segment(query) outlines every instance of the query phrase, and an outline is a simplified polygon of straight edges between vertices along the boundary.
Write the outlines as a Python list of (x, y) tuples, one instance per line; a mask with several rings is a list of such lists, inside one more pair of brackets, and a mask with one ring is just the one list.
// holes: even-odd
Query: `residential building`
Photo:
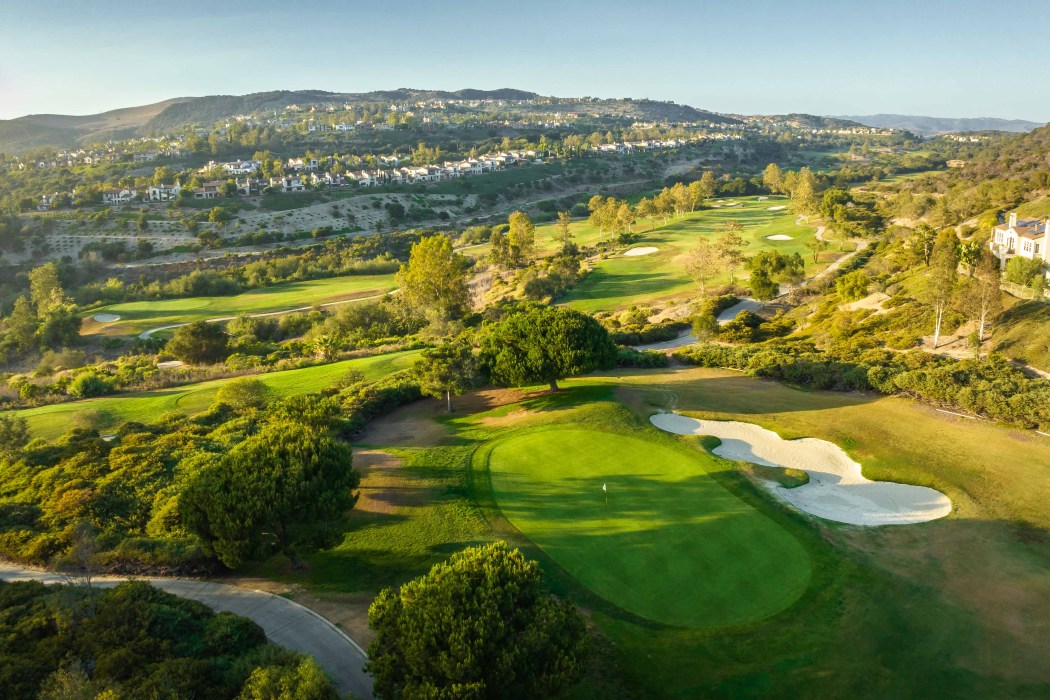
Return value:
[[(989, 244), (990, 249), (1000, 260), (1003, 268), (1011, 258), (1016, 256), (1050, 262), (1050, 219), (1043, 221), (1036, 219), (1018, 219), (1017, 213), (1010, 213), (1007, 222), (994, 227), (992, 238)], [(1050, 269), (1046, 273), (1050, 279)]]
[(148, 188), (148, 198), (150, 202), (164, 202), (171, 201), (177, 198), (182, 189), (180, 184), (177, 180), (173, 185), (168, 185), (164, 184), (158, 185), (153, 185)]

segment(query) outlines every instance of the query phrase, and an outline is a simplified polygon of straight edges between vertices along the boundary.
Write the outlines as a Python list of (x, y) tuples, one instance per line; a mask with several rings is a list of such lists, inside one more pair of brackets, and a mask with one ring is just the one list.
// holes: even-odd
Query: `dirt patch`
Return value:
[(368, 626), (368, 608), (373, 600), (372, 596), (365, 594), (325, 593), (320, 594), (299, 592), (287, 597), (316, 612), (345, 632), (363, 649), (375, 638), (375, 634)]
[(358, 490), (359, 498), (354, 510), (355, 513), (374, 513), (391, 514), (401, 508), (425, 505), (431, 499), (429, 489), (419, 487), (412, 482), (401, 469), (401, 460), (394, 456), (378, 450), (354, 450), (354, 466), (361, 474), (361, 483)]

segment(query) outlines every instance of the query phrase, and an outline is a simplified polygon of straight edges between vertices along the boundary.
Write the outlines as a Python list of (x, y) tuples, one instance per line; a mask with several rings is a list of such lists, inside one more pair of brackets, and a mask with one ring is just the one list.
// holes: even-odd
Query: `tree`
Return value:
[(53, 305), (46, 311), (40, 315), (40, 325), (37, 331), (40, 346), (55, 349), (74, 344), (78, 341), (82, 320), (76, 313), (76, 305), (59, 297), (60, 303)]
[(27, 352), (37, 347), (36, 333), (39, 326), (39, 320), (34, 313), (29, 301), (25, 296), (19, 296), (15, 302), (10, 316), (7, 321), (8, 332), (17, 349), (22, 352)]
[(58, 274), (58, 268), (54, 262), (49, 262), (41, 266), (35, 268), (29, 272), (30, 292), (30, 297), (38, 315), (42, 315), (52, 308), (63, 303), (65, 296)]
[(775, 194), (780, 194), (783, 190), (783, 174), (781, 168), (775, 163), (769, 163), (765, 169), (762, 177), (763, 183), (770, 193)]
[(743, 250), (748, 244), (740, 234), (744, 227), (739, 222), (733, 221), (727, 221), (719, 226), (720, 234), (715, 243), (715, 247), (730, 273), (730, 283), (735, 285), (735, 271), (744, 261)]
[(13, 416), (6, 414), (0, 414), (0, 455), (8, 459), (13, 459), (17, 457), (29, 442), (30, 437), (27, 418), (20, 416)]
[(251, 557), (264, 556), (275, 548), (287, 556), (295, 568), (302, 567), (297, 555), (304, 548), (331, 546), (341, 537), (341, 529), (336, 525), (357, 500), (352, 491), (359, 484), (359, 475), (352, 467), (352, 456), (350, 446), (335, 438), (324, 427), (294, 422), (285, 414), (286, 419), (269, 424), (199, 471), (179, 496), (179, 512), (184, 526), (199, 537), (206, 551), (233, 569)]
[(1000, 312), (1002, 308), (1001, 278), (998, 262), (988, 249), (983, 249), (978, 257), (974, 269), (972, 282), (961, 297), (970, 316), (978, 321), (977, 339), (978, 345), (984, 341), (986, 328), (988, 320)]
[(749, 280), (752, 296), (756, 299), (764, 301), (774, 298), (779, 292), (779, 286), (771, 277), (768, 271), (764, 268), (759, 268), (752, 272)]
[(558, 211), (556, 226), (558, 233), (558, 240), (561, 242), (563, 251), (573, 244), (573, 235), (570, 228), (571, 220), (569, 212), (565, 211)]
[(654, 200), (644, 196), (635, 206), (635, 212), (637, 216), (650, 219), (650, 230), (655, 230), (655, 219), (658, 213)]
[(270, 387), (260, 380), (252, 377), (241, 377), (227, 382), (220, 387), (216, 393), (215, 398), (215, 403), (222, 403), (238, 409), (243, 408), (263, 408), (273, 396)]
[(828, 245), (827, 241), (815, 236), (814, 237), (806, 241), (804, 246), (812, 252), (812, 261), (814, 264), (818, 262), (819, 253), (827, 249)]
[(467, 284), (469, 261), (462, 255), (454, 251), (450, 239), (443, 235), (434, 235), (423, 239), (411, 247), (408, 265), (402, 265), (396, 277), (402, 296), (407, 304), (421, 315), (437, 321), (445, 321), (461, 318), (470, 308), (470, 294)]
[(933, 349), (937, 348), (944, 314), (952, 300), (958, 282), (957, 269), (959, 262), (956, 237), (953, 231), (946, 231), (937, 237), (930, 260), (930, 269), (922, 295), (924, 301), (933, 307), (935, 318)]
[(723, 259), (716, 246), (705, 238), (700, 238), (688, 254), (685, 263), (685, 269), (690, 278), (700, 286), (702, 298), (707, 296), (706, 284), (708, 280), (719, 272), (723, 263)]
[(706, 341), (718, 335), (720, 327), (717, 318), (711, 313), (702, 313), (694, 318), (692, 326), (693, 333), (700, 341)]
[(861, 299), (867, 295), (870, 282), (868, 275), (862, 270), (855, 270), (840, 277), (836, 280), (836, 291), (843, 301), (849, 302)]
[(535, 226), (529, 217), (523, 211), (515, 211), (509, 216), (507, 238), (509, 243), (511, 258), (515, 264), (522, 264), (532, 255), (535, 241)]
[(446, 397), (448, 413), (452, 413), (452, 395), (461, 395), (473, 387), (476, 374), (476, 362), (471, 345), (463, 338), (423, 351), (414, 368), (422, 393), (438, 398)]
[(571, 603), (545, 593), (539, 566), (500, 541), (490, 545), (466, 549), (395, 591), (389, 588), (381, 591), (369, 609), (369, 624), (377, 636), (369, 646), (367, 670), (375, 677), (375, 693), (381, 698), (454, 698), (527, 700), (558, 695), (575, 684), (583, 672), (588, 649), (586, 627)]
[(558, 390), (557, 381), (562, 378), (588, 373), (600, 368), (610, 368), (615, 364), (616, 348), (605, 328), (592, 317), (570, 309), (558, 307), (537, 306), (511, 315), (502, 321), (488, 328), (482, 339), (482, 359), (494, 383), (511, 386), (519, 386), (539, 382), (547, 382), (553, 392)]
[(201, 321), (197, 321), (176, 329), (172, 338), (165, 347), (166, 351), (183, 361), (192, 364), (211, 364), (221, 361), (226, 357), (228, 350), (228, 337), (221, 325)]
[(293, 667), (272, 665), (255, 668), (248, 677), (236, 700), (338, 700), (339, 695), (332, 686), (319, 664), (313, 658), (305, 658)]
[(929, 224), (923, 223), (919, 223), (915, 230), (915, 239), (913, 242), (913, 247), (919, 259), (923, 261), (924, 265), (929, 267), (937, 236), (935, 231)]
[(705, 171), (699, 181), (700, 185), (698, 189), (701, 196), (701, 202), (714, 196), (716, 189), (716, 182), (714, 174), (712, 171)]

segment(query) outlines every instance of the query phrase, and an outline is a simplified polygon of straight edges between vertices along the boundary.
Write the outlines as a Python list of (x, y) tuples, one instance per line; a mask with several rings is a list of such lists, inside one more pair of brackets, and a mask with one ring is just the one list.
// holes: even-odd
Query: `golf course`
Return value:
[[(11, 412), (26, 418), (34, 437), (55, 438), (79, 423), (89, 420), (100, 429), (110, 428), (124, 421), (152, 422), (169, 412), (193, 414), (204, 410), (213, 403), (217, 391), (233, 378), (193, 383), (170, 388), (52, 404)], [(418, 351), (403, 351), (290, 370), (252, 375), (271, 389), (274, 397), (319, 391), (331, 385), (351, 370), (361, 371), (367, 381), (374, 381), (394, 371), (408, 367), (415, 361)]]
[[(162, 300), (128, 302), (96, 308), (85, 318), (82, 331), (83, 335), (134, 335), (156, 327), (245, 314), (263, 314), (378, 296), (391, 291), (396, 287), (393, 275), (355, 275), (277, 284), (231, 296), (192, 297)], [(95, 321), (96, 316), (118, 318), (111, 321)]]
[[(553, 591), (577, 601), (610, 644), (598, 651), (599, 660), (574, 697), (618, 697), (622, 687), (645, 688), (647, 697), (743, 697), (768, 694), (772, 683), (792, 697), (927, 697), (962, 692), (1031, 697), (1050, 689), (1042, 660), (1050, 649), (1041, 620), (1050, 619), (1050, 581), (1044, 576), (1050, 543), (1025, 534), (1050, 524), (1046, 509), (1045, 438), (985, 422), (968, 421), (902, 398), (799, 390), (721, 370), (675, 367), (663, 370), (625, 370), (566, 381), (564, 391), (486, 389), (457, 398), (450, 416), (438, 399), (415, 402), (371, 423), (355, 443), (355, 465), (364, 475), (350, 530), (340, 545), (311, 555), (306, 573), (291, 571), (279, 557), (249, 566), (244, 572), (302, 586), (298, 595), (323, 609), (359, 611), (378, 589), (414, 577), (464, 546), (504, 538), (541, 562)], [(688, 416), (758, 425), (786, 439), (815, 438), (835, 445), (861, 466), (867, 479), (932, 488), (950, 498), (951, 514), (929, 522), (879, 527), (848, 525), (810, 515), (775, 495), (747, 464), (718, 457), (719, 439), (697, 435), (671, 435), (648, 421), (671, 403)], [(346, 617), (356, 638), (370, 635)]]

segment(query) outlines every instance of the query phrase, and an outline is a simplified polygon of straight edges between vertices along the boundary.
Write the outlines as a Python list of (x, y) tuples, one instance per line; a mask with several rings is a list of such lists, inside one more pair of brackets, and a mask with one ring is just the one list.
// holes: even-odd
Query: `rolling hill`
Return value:
[(1027, 132), (1044, 125), (1042, 123), (1016, 119), (1012, 120), (996, 118), (952, 118), (891, 114), (874, 114), (876, 115), (842, 116), (838, 118), (852, 120), (871, 127), (904, 129), (917, 134), (928, 135), (956, 132), (989, 131)]

